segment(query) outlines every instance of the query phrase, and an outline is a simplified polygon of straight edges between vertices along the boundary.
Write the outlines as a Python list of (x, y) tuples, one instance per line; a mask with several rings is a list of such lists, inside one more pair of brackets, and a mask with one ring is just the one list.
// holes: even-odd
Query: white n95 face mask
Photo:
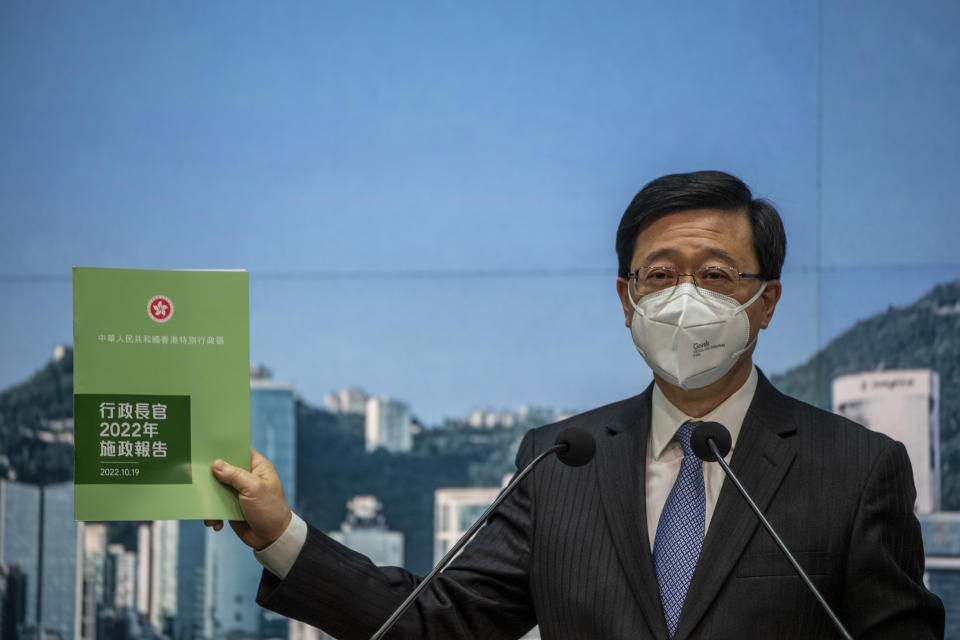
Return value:
[(765, 289), (765, 282), (756, 294), (742, 305), (735, 299), (712, 291), (698, 289), (693, 283), (681, 283), (674, 287), (644, 296), (636, 302), (631, 299), (634, 309), (631, 332), (635, 346), (650, 368), (668, 382), (685, 390), (704, 387), (718, 380), (731, 369), (739, 357), (752, 346), (749, 319), (745, 310), (757, 300)]

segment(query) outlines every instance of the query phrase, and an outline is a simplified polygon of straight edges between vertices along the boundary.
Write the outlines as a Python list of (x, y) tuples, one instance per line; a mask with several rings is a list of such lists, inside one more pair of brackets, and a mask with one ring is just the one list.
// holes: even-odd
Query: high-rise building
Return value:
[[(187, 520), (180, 523), (177, 548), (177, 614), (174, 624), (174, 640), (204, 640), (212, 637), (212, 620), (210, 614), (213, 586), (210, 579), (210, 541), (216, 533), (204, 526), (202, 522), (197, 520)], [(220, 531), (219, 536), (232, 537), (233, 533)]]
[(136, 602), (137, 588), (137, 553), (127, 549), (120, 543), (107, 544), (105, 562), (105, 596), (104, 603), (108, 608), (120, 611), (133, 608)]
[(136, 530), (137, 538), (135, 550), (118, 543), (108, 544), (107, 525), (96, 523), (85, 523), (81, 544), (82, 554), (82, 579), (79, 636), (80, 640), (94, 640), (112, 637), (155, 637), (159, 634), (168, 637), (172, 634), (171, 626), (176, 612), (176, 553), (178, 521), (156, 521), (139, 525)]
[(0, 564), (0, 638), (17, 638), (19, 629), (24, 625), (27, 586), (25, 577), (17, 566)]
[(517, 410), (505, 409), (498, 410), (475, 408), (464, 418), (451, 420), (454, 423), (458, 423), (462, 425), (477, 428), (481, 427), (492, 428), (500, 427), (511, 428), (523, 425), (529, 427), (538, 426), (551, 423), (557, 420), (557, 415), (552, 409), (522, 405)]
[(57, 635), (62, 638), (72, 638), (79, 627), (80, 570), (77, 555), (82, 529), (73, 519), (73, 484), (69, 483), (41, 486), (29, 485), (0, 480), (0, 565), (16, 566), (26, 584), (23, 620), (21, 630), (24, 635), (42, 636)]
[(0, 564), (17, 567), (27, 585), (23, 615), (23, 623), (35, 624), (37, 617), (37, 593), (36, 588), (39, 554), (40, 526), (40, 490), (38, 486), (12, 482), (0, 479)]
[(883, 433), (904, 444), (911, 461), (917, 493), (916, 509), (920, 514), (939, 510), (940, 493), (939, 376), (933, 370), (892, 370), (867, 372), (838, 377), (833, 381), (832, 396), (832, 410), (873, 430)]
[(105, 524), (95, 523), (85, 523), (81, 548), (82, 567), (81, 616), (80, 639), (85, 640), (95, 640), (99, 637), (97, 632), (98, 626), (99, 607), (106, 603), (106, 564), (107, 528)]
[(74, 488), (72, 482), (43, 486), (41, 494), (43, 509), (43, 534), (40, 558), (42, 565), (41, 613), (39, 620), (42, 628), (55, 630), (63, 638), (72, 638), (79, 625), (79, 602), (82, 589), (82, 568), (78, 558), (78, 551), (82, 543), (82, 524), (74, 521)]
[(946, 621), (945, 638), (960, 638), (960, 512), (940, 512), (919, 515), (925, 551), (925, 583), (932, 592), (939, 596), (946, 609)]
[[(177, 550), (178, 557), (175, 638), (179, 640), (234, 638), (265, 638), (286, 637), (287, 621), (259, 607), (255, 602), (256, 588), (263, 570), (249, 549), (230, 531), (215, 532), (198, 522), (181, 522)], [(289, 385), (275, 382), (263, 376), (251, 380), (250, 409), (251, 445), (274, 464), (289, 504), (294, 504), (296, 497), (295, 470), (296, 459), (295, 414), (293, 390)]]
[(379, 566), (402, 566), (404, 559), (404, 538), (402, 532), (388, 530), (387, 526), (381, 511), (383, 506), (374, 495), (357, 495), (347, 502), (347, 516), (340, 529), (329, 533), (330, 537), (344, 545), (366, 556)]
[(288, 502), (294, 505), (296, 493), (296, 432), (295, 403), (293, 389), (289, 384), (262, 379), (252, 381), (250, 399), (251, 404), (250, 415), (251, 445), (272, 462), (283, 485)]
[(368, 452), (381, 447), (392, 452), (407, 452), (412, 448), (412, 432), (413, 422), (408, 406), (404, 403), (386, 398), (368, 398), (366, 404), (365, 433), (365, 447)]
[(138, 525), (136, 611), (158, 632), (162, 632), (169, 627), (171, 620), (176, 614), (176, 601), (177, 577), (176, 573), (179, 521), (155, 521)]
[(150, 611), (152, 579), (151, 546), (151, 523), (142, 523), (137, 528), (136, 575), (136, 610), (142, 616), (148, 616)]
[(496, 498), (500, 490), (497, 486), (483, 488), (443, 488), (435, 490), (434, 541), (434, 563), (438, 562), (456, 542), (476, 521)]
[(346, 388), (338, 391), (325, 394), (324, 401), (325, 408), (334, 413), (345, 413), (364, 414), (366, 410), (366, 403), (368, 398), (364, 390), (360, 388)]

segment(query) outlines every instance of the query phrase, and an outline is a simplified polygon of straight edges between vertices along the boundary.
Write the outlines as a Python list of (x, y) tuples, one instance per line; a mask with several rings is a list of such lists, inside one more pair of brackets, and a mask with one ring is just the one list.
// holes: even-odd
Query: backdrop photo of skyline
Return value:
[[(770, 328), (760, 334), (754, 361), (783, 391), (830, 409), (835, 378), (884, 371), (926, 371), (936, 373), (942, 510), (960, 511), (960, 222), (953, 197), (960, 168), (960, 5), (944, 0), (912, 4), (887, 2), (579, 3), (260, 3), (140, 4), (102, 0), (84, 5), (0, 2), (0, 469), (17, 455), (5, 435), (69, 417), (56, 402), (24, 401), (23, 388), (70, 391), (65, 365), (50, 362), (55, 347), (73, 343), (72, 266), (156, 269), (244, 269), (250, 272), (250, 356), (294, 392), (298, 430), (327, 434), (297, 445), (331, 457), (296, 476), (304, 510), (329, 529), (340, 525), (346, 500), (356, 493), (380, 491), (387, 522), (406, 534), (406, 559), (420, 571), (433, 559), (432, 493), (392, 502), (400, 478), (426, 493), (443, 484), (488, 485), (510, 469), (517, 433), (492, 434), (479, 450), (448, 440), (444, 426), (476, 409), (492, 412), (539, 408), (538, 416), (582, 411), (638, 394), (652, 378), (632, 343), (616, 293), (615, 231), (626, 205), (646, 182), (667, 173), (716, 168), (734, 174), (780, 210), (789, 237), (781, 298)], [(404, 402), (427, 433), (414, 447), (418, 456), (436, 452), (436, 478), (424, 477), (417, 459), (364, 453), (355, 425), (322, 412), (325, 394), (353, 387)], [(65, 480), (71, 459), (61, 452), (34, 459), (30, 472)], [(368, 479), (346, 470), (347, 460), (385, 474)], [(330, 493), (305, 489), (328, 478)]]

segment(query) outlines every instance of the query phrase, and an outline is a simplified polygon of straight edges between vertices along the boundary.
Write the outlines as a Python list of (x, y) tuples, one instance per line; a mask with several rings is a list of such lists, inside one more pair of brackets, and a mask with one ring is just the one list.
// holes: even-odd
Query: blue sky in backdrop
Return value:
[(251, 356), (317, 404), (325, 392), (350, 385), (403, 399), (428, 423), (480, 406), (513, 407), (526, 403), (581, 410), (638, 392), (651, 379), (629, 338), (614, 291), (616, 223), (633, 194), (648, 180), (668, 172), (718, 168), (733, 172), (781, 209), (790, 239), (782, 299), (771, 329), (761, 336), (756, 361), (770, 374), (806, 361), (827, 340), (886, 306), (911, 303), (935, 284), (960, 278), (960, 222), (952, 196), (960, 165), (960, 4), (946, 0), (925, 2), (535, 3), (234, 3), (0, 3), (0, 389), (23, 379), (47, 360), (55, 344), (72, 342), (70, 268), (75, 265), (150, 268), (245, 268), (251, 272)]

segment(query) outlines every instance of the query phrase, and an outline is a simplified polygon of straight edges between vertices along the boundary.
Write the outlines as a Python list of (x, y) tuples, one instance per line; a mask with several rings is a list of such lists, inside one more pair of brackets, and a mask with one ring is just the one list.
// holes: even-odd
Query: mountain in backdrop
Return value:
[(775, 386), (787, 394), (826, 409), (831, 410), (831, 388), (833, 380), (839, 376), (870, 371), (906, 369), (931, 369), (940, 376), (940, 432), (942, 479), (942, 510), (960, 511), (960, 387), (960, 280), (936, 286), (916, 303), (903, 307), (892, 307), (868, 319), (859, 322), (829, 343), (807, 362), (771, 379)]

